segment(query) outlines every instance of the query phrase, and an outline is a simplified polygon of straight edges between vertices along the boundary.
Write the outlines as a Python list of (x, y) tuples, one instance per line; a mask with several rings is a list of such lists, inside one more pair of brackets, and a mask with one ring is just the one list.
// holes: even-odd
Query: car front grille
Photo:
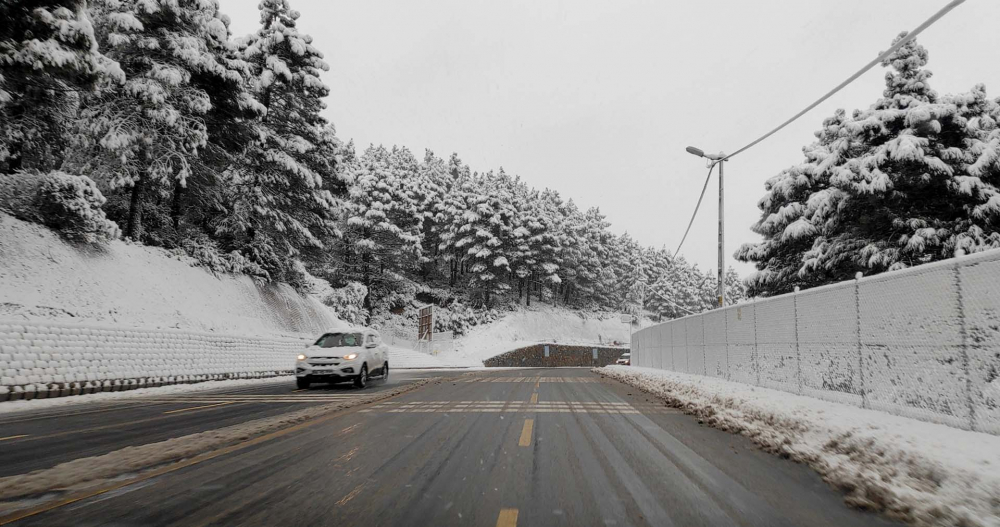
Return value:
[(334, 362), (335, 357), (330, 357), (326, 358), (322, 357), (316, 357), (308, 359), (308, 364), (312, 365), (325, 366), (335, 366), (339, 365), (339, 361)]

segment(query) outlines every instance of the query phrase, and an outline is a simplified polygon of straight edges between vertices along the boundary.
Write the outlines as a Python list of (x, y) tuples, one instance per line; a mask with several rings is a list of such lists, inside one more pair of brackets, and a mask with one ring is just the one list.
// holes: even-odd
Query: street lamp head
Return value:
[(687, 152), (700, 157), (705, 157), (705, 155), (703, 151), (702, 150), (692, 146), (688, 146), (686, 149)]

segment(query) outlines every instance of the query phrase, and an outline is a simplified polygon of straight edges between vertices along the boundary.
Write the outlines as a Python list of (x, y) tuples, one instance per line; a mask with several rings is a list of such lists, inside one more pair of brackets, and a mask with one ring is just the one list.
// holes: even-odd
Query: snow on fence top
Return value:
[(1000, 249), (742, 304), (662, 323), (634, 333), (632, 341), (632, 364), (723, 378), (972, 430), (1000, 435)]

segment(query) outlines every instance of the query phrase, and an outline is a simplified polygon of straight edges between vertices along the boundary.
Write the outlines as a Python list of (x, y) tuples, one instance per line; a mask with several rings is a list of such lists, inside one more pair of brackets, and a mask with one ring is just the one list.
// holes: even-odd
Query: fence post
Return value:
[(707, 375), (707, 349), (705, 321), (705, 314), (700, 315), (701, 319), (703, 334), (702, 344), (703, 364), (703, 375)]
[(760, 374), (759, 353), (757, 335), (757, 326), (756, 299), (754, 299), (752, 303), (753, 304), (754, 322), (754, 347), (752, 355), (752, 363), (756, 376), (756, 385), (760, 386)]
[(685, 356), (686, 362), (685, 369), (685, 373), (691, 373), (690, 368), (690, 346), (688, 336), (688, 329), (685, 321), (684, 325), (685, 343)]
[(861, 325), (860, 302), (860, 280), (863, 275), (859, 271), (855, 276), (855, 297), (856, 319), (856, 333), (859, 373), (860, 382), (861, 408), (867, 408), (867, 400), (865, 384), (863, 357), (863, 348), (861, 338)]
[(797, 385), (799, 394), (803, 394), (803, 382), (801, 368), (801, 357), (799, 337), (799, 326), (797, 308), (797, 298), (800, 290), (799, 286), (795, 286), (793, 296), (794, 335), (795, 343), (797, 366)]
[(724, 329), (725, 333), (726, 353), (726, 381), (731, 380), (730, 365), (729, 353), (728, 330), (728, 310), (724, 314)]
[(671, 371), (676, 371), (676, 365), (674, 355), (673, 336), (673, 332), (676, 322), (673, 320), (669, 322), (671, 328), (670, 331), (670, 357)]
[(658, 369), (663, 369), (663, 361), (664, 345), (662, 335), (662, 328), (661, 326), (657, 332), (657, 342), (658, 344), (657, 349), (658, 365)]
[(964, 307), (964, 301), (961, 277), (961, 265), (955, 263), (955, 283), (960, 326), (961, 341), (961, 354), (963, 373), (965, 377), (966, 391), (966, 396), (969, 414), (969, 429), (976, 432), (976, 423), (975, 406), (973, 396), (973, 391), (970, 367), (968, 330)]

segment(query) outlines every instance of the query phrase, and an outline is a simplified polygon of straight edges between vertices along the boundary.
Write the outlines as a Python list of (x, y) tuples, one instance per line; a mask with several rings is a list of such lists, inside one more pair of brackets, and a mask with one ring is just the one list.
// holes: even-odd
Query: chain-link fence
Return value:
[(1000, 251), (992, 251), (742, 304), (649, 327), (632, 335), (632, 361), (634, 365), (712, 376), (977, 431), (1000, 435)]

